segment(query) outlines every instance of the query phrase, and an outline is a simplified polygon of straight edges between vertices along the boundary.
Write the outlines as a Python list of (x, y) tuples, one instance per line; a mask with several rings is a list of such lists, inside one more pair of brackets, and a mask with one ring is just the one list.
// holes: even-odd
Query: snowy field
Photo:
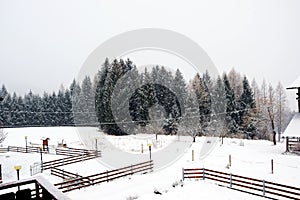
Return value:
[[(223, 146), (219, 140), (208, 156), (200, 155), (203, 145), (208, 142), (207, 138), (199, 137), (183, 154), (178, 156), (177, 160), (166, 167), (148, 174), (142, 175), (135, 175), (128, 177), (118, 179), (108, 183), (104, 183), (83, 189), (65, 193), (72, 199), (110, 199), (219, 199), (261, 199), (259, 197), (225, 188), (208, 181), (192, 181), (188, 180), (184, 181), (183, 187), (172, 188), (172, 183), (179, 182), (182, 178), (182, 168), (201, 168), (203, 167), (216, 170), (274, 182), (299, 187), (300, 183), (300, 156), (288, 154), (282, 154), (285, 150), (285, 143), (282, 141), (275, 146), (269, 141), (247, 140), (233, 139), (225, 138)], [(41, 144), (41, 138), (49, 138), (50, 147), (54, 147), (63, 140), (66, 142), (68, 147), (81, 148), (86, 148), (82, 142), (82, 135), (78, 135), (78, 129), (71, 127), (54, 127), (42, 128), (26, 128), (4, 129), (9, 134), (1, 147), (14, 146), (18, 146), (25, 147), (25, 136), (28, 136), (28, 145), (35, 146)], [(106, 148), (104, 138), (117, 148), (123, 151), (134, 154), (141, 154), (143, 145), (143, 154), (149, 155), (147, 144), (152, 143), (154, 152), (162, 150), (175, 140), (181, 139), (175, 136), (158, 136), (157, 142), (152, 135), (134, 136), (125, 136), (121, 137), (107, 136), (100, 132), (95, 128), (87, 128), (86, 132), (93, 133), (89, 136), (91, 140), (90, 149), (96, 149), (94, 142), (96, 136), (98, 140), (97, 148), (104, 153)], [(16, 174), (13, 166), (17, 164), (23, 165), (20, 174), (20, 179), (30, 177), (30, 165), (40, 161), (40, 156), (36, 153), (27, 154), (10, 152), (0, 154), (0, 162), (2, 166), (3, 182), (8, 182), (16, 180)], [(100, 160), (91, 160), (60, 167), (62, 169), (85, 176), (102, 172), (110, 168)], [(52, 183), (62, 182), (61, 179), (50, 175), (50, 170), (46, 170), (42, 175)], [(43, 155), (44, 161), (52, 160), (61, 158), (64, 156), (50, 155)], [(274, 159), (274, 174), (271, 173), (271, 159)], [(229, 155), (231, 155), (232, 161), (232, 166), (228, 168)], [(192, 149), (195, 153), (195, 160), (192, 162)], [(154, 194), (155, 189), (162, 193), (162, 195)], [(127, 163), (128, 166), (136, 163)], [(153, 159), (155, 163), (155, 157)]]

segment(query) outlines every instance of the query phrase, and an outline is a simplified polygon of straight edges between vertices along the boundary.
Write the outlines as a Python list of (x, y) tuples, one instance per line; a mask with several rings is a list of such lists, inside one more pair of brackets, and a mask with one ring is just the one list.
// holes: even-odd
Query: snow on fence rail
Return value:
[(60, 183), (54, 184), (63, 192), (68, 192), (74, 190), (79, 189), (97, 184), (104, 182), (106, 182), (119, 178), (138, 173), (146, 173), (153, 170), (153, 161), (151, 160), (146, 162), (145, 162), (113, 170), (100, 173), (84, 177), (77, 178), (72, 180), (66, 181)]
[[(268, 197), (265, 195), (270, 194), (269, 196), (278, 198), (278, 197), (282, 198), (283, 197), (288, 199), (292, 199), (299, 200), (300, 198), (300, 188), (271, 182), (263, 180), (256, 179), (243, 176), (236, 175), (203, 168), (196, 168), (192, 169), (183, 169), (182, 172), (183, 179), (199, 179), (206, 180), (204, 179), (212, 180), (218, 182), (218, 185), (223, 186), (240, 191), (250, 193), (256, 195)], [(258, 190), (260, 193), (259, 195)]]

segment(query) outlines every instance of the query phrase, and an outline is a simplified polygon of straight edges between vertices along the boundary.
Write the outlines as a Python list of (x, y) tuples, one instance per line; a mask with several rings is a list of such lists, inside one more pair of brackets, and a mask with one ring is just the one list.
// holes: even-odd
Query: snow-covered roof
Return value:
[(292, 84), (287, 87), (289, 89), (297, 88), (300, 87), (300, 75)]
[(292, 119), (288, 126), (284, 132), (282, 136), (285, 137), (300, 137), (300, 113), (296, 113)]

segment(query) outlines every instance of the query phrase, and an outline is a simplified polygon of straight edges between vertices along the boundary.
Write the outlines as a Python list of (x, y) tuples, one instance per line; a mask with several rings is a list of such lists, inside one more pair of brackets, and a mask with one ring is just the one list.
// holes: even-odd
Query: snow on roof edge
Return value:
[(295, 113), (295, 114), (292, 119), (288, 125), (286, 129), (282, 135), (284, 137), (300, 137), (300, 113)]
[(300, 75), (292, 84), (287, 87), (289, 89), (297, 88), (300, 87)]

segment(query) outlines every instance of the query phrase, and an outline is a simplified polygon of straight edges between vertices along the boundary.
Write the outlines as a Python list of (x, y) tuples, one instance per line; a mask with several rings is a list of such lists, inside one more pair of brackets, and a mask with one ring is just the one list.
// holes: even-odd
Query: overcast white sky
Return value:
[(0, 84), (5, 84), (8, 90), (23, 94), (31, 89), (34, 93), (57, 91), (62, 83), (67, 87), (77, 74), (85, 60), (92, 51), (103, 42), (115, 35), (128, 31), (141, 28), (160, 28), (172, 30), (185, 35), (199, 44), (209, 55), (220, 72), (229, 71), (233, 66), (237, 71), (247, 75), (250, 80), (254, 77), (260, 83), (263, 78), (275, 85), (280, 80), (285, 87), (291, 84), (300, 74), (300, 1), (294, 0), (250, 0), (246, 1), (232, 0), (187, 1), (159, 0), (143, 1), (139, 0), (105, 1), (68, 1), (54, 0), (48, 1), (34, 0), (0, 0)]

